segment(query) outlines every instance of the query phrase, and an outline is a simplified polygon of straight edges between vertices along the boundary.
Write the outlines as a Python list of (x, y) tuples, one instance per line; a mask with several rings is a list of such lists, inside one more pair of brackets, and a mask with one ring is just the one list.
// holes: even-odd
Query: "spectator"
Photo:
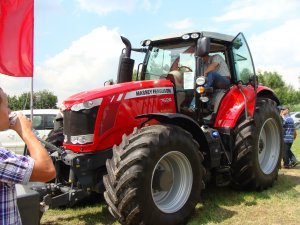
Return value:
[(25, 184), (29, 181), (38, 181), (45, 182), (53, 179), (56, 174), (51, 158), (44, 147), (38, 140), (32, 130), (32, 123), (27, 117), (21, 114), (16, 115), (16, 118), (14, 124), (10, 123), (9, 118), (10, 110), (8, 107), (8, 102), (7, 97), (3, 90), (0, 87), (0, 131), (11, 129), (15, 130), (25, 143), (27, 145), (30, 156), (25, 156), (17, 155), (5, 149), (0, 148), (0, 224), (11, 225), (18, 225), (22, 224), (17, 204), (15, 184)]
[(283, 120), (284, 140), (285, 147), (284, 160), (284, 168), (288, 168), (295, 167), (298, 163), (298, 162), (295, 157), (291, 150), (291, 147), (295, 139), (297, 134), (294, 126), (294, 122), (292, 118), (291, 118), (289, 114), (289, 110), (287, 106), (282, 106), (281, 108), (280, 115), (282, 116)]

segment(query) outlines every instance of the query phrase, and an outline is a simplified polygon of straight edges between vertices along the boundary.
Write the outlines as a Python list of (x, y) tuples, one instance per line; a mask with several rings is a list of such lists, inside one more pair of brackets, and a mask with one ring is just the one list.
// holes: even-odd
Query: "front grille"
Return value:
[(71, 143), (71, 136), (78, 136), (82, 135), (93, 134), (94, 132), (95, 123), (99, 107), (100, 106), (89, 109), (77, 111), (65, 110), (64, 113), (64, 128), (65, 142), (67, 143)]

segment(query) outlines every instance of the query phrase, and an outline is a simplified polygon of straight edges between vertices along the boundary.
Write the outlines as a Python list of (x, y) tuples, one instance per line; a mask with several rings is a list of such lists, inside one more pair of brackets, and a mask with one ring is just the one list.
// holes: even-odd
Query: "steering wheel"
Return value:
[(190, 67), (186, 66), (181, 66), (177, 68), (179, 69), (177, 70), (181, 71), (183, 68), (185, 72), (192, 72), (192, 69)]

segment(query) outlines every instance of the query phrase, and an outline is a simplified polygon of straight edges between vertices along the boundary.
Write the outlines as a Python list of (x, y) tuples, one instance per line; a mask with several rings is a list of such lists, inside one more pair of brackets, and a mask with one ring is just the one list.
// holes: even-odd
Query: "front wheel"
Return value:
[(113, 158), (106, 161), (108, 174), (104, 178), (104, 182), (106, 190), (104, 194), (105, 199), (109, 206), (110, 212), (123, 224), (147, 224), (168, 225), (183, 224), (187, 221), (194, 210), (200, 196), (201, 191), (204, 187), (203, 178), (204, 169), (202, 165), (203, 158), (198, 145), (189, 133), (179, 127), (170, 125), (154, 125), (137, 130), (128, 137), (124, 136), (121, 145), (113, 148)]

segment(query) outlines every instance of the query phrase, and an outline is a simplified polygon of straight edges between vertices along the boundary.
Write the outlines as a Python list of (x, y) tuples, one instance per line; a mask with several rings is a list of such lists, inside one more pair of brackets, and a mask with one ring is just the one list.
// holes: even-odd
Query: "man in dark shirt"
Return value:
[(291, 150), (291, 147), (297, 134), (295, 128), (293, 119), (291, 118), (289, 114), (289, 110), (287, 106), (282, 106), (281, 109), (280, 115), (281, 115), (283, 120), (284, 138), (285, 149), (284, 160), (284, 167), (286, 168), (290, 168), (295, 166), (299, 163), (298, 162), (295, 157)]

